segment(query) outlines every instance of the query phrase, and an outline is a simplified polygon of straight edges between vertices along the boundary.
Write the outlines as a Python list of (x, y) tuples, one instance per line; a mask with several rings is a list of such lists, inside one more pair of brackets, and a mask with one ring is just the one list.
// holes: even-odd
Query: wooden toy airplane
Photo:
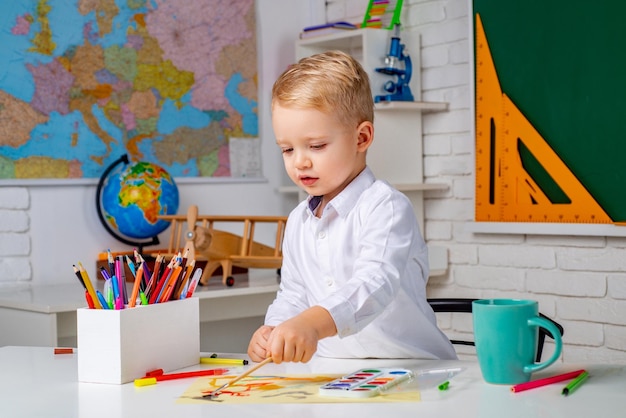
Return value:
[[(170, 257), (178, 253), (184, 238), (184, 252), (187, 252), (187, 258), (199, 261), (207, 261), (200, 280), (201, 285), (206, 285), (217, 268), (222, 267), (223, 275), (223, 284), (233, 287), (235, 280), (231, 272), (234, 266), (244, 268), (271, 268), (279, 270), (282, 264), (282, 253), (281, 248), (287, 216), (277, 216), (198, 215), (198, 209), (196, 205), (191, 205), (188, 210), (187, 215), (163, 215), (158, 218), (171, 222), (172, 229), (167, 254), (160, 254)], [(276, 223), (276, 234), (274, 247), (255, 241), (255, 226), (260, 223)], [(214, 228), (216, 223), (223, 224), (241, 224), (242, 230), (241, 235)]]

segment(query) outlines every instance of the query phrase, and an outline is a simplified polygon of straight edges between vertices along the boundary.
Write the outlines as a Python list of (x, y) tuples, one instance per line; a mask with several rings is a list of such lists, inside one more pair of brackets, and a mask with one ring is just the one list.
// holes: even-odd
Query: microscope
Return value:
[(412, 74), (412, 66), (410, 57), (404, 51), (405, 45), (400, 43), (400, 24), (395, 24), (394, 33), (391, 39), (389, 52), (384, 61), (386, 66), (381, 68), (376, 68), (376, 71), (383, 74), (398, 77), (396, 82), (389, 80), (383, 85), (383, 90), (390, 94), (381, 95), (377, 95), (374, 99), (376, 103), (383, 101), (413, 101), (414, 99), (410, 89), (409, 84)]

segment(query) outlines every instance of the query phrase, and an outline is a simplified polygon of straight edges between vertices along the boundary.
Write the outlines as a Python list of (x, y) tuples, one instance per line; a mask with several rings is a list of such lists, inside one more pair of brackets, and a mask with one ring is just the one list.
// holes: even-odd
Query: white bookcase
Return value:
[[(400, 33), (401, 42), (412, 61), (412, 76), (409, 83), (415, 102), (390, 101), (375, 104), (374, 143), (368, 151), (368, 165), (377, 177), (388, 181), (409, 197), (413, 205), (422, 233), (424, 229), (424, 193), (430, 190), (446, 190), (447, 184), (423, 183), (422, 113), (447, 110), (447, 103), (421, 101), (420, 67), (420, 38), (418, 33), (410, 31)], [(360, 62), (370, 77), (373, 96), (385, 94), (383, 86), (386, 81), (397, 81), (396, 77), (376, 72), (376, 68), (385, 67), (384, 59), (389, 51), (390, 41), (393, 31), (378, 29), (346, 30), (333, 34), (298, 40), (296, 44), (296, 59), (331, 50), (340, 50), (350, 54)], [(447, 266), (447, 253), (445, 248), (429, 247), (431, 276), (446, 274)], [(284, 187), (279, 190), (285, 193), (297, 193), (298, 189), (294, 187)]]

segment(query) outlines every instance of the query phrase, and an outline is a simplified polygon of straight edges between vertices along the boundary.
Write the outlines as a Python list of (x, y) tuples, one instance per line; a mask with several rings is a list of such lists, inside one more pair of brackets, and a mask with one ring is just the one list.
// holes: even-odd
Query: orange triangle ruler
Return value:
[[(610, 217), (526, 118), (507, 95), (502, 91), (481, 20), (477, 13), (476, 18), (476, 174), (475, 221), (514, 222), (606, 223), (614, 223)], [(521, 143), (527, 149), (569, 199), (567, 203), (553, 203), (524, 167), (519, 152)]]

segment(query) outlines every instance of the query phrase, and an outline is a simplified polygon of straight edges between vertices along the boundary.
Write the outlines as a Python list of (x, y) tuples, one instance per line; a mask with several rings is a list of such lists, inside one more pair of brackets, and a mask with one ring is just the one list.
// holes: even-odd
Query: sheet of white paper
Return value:
[(262, 178), (262, 163), (260, 141), (258, 137), (246, 138), (231, 137), (229, 140), (229, 152), (231, 177), (235, 178), (239, 177), (250, 178)]

